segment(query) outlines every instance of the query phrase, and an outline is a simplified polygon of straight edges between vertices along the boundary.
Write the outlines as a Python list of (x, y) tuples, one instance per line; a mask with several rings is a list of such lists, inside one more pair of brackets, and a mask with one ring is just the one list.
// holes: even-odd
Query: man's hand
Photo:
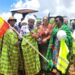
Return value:
[(31, 36), (37, 39), (38, 37), (39, 36), (35, 33), (31, 33)]

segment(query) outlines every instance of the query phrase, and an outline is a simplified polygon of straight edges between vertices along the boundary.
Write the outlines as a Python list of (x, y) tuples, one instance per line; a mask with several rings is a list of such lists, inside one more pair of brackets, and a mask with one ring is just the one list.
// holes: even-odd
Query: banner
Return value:
[(0, 38), (2, 38), (2, 37), (9, 27), (9, 25), (5, 20), (0, 17)]

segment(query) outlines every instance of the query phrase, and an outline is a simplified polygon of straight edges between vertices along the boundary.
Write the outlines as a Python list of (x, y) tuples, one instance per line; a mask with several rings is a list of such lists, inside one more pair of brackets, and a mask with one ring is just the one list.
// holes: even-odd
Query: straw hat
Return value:
[(13, 17), (15, 16), (10, 16), (8, 20), (8, 22), (13, 20), (14, 21), (16, 22), (17, 20)]

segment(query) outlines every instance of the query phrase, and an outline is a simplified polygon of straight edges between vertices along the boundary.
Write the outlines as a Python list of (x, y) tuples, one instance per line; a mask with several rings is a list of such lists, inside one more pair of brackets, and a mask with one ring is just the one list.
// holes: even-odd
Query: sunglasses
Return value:
[(55, 20), (55, 22), (59, 22), (59, 20)]

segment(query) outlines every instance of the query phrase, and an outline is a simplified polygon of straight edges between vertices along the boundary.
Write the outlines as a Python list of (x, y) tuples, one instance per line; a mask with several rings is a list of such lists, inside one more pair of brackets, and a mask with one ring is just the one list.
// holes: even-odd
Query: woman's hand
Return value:
[(42, 43), (46, 43), (47, 39), (46, 38), (42, 40)]

